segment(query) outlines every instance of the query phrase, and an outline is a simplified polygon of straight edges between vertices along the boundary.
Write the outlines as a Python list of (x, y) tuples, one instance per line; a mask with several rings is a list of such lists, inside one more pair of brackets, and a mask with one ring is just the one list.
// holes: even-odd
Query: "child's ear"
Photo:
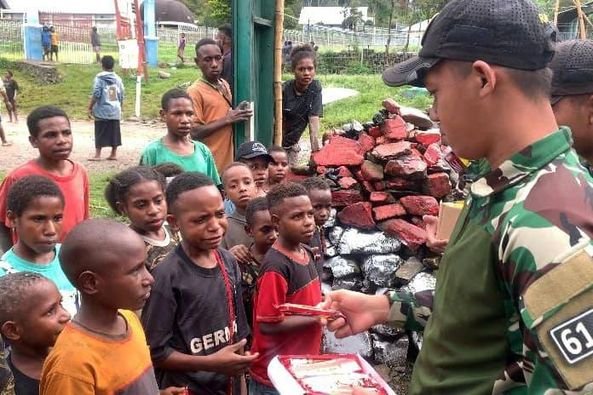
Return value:
[(14, 229), (16, 226), (17, 217), (15, 213), (13, 211), (9, 210), (7, 210), (6, 214), (8, 225), (9, 228)]
[(274, 227), (274, 228), (278, 229), (279, 224), (280, 220), (280, 217), (278, 215), (271, 213), (270, 212), (271, 216), (271, 220)]
[(0, 327), (0, 332), (5, 339), (13, 341), (17, 341), (21, 338), (19, 329), (17, 324), (13, 321), (7, 321)]
[(168, 213), (166, 217), (167, 222), (169, 225), (170, 229), (174, 232), (179, 232), (179, 225), (175, 216), (174, 214)]
[(116, 207), (119, 213), (123, 215), (127, 215), (126, 206), (120, 202), (118, 201), (116, 201)]
[(29, 136), (29, 141), (33, 148), (38, 148), (37, 142), (37, 138), (33, 136)]
[(83, 272), (78, 276), (77, 280), (77, 284), (81, 292), (85, 293), (90, 295), (98, 293), (98, 286), (97, 275), (93, 272), (88, 270)]
[(166, 111), (164, 109), (160, 109), (159, 114), (162, 122), (163, 121), (164, 123), (165, 119)]
[(251, 227), (249, 225), (245, 225), (244, 228), (244, 229), (248, 236), (253, 237), (252, 230), (251, 232)]

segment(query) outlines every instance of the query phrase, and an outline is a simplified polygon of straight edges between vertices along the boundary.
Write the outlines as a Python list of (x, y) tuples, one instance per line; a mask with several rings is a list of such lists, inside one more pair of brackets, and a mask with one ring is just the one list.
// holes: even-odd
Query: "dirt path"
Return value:
[[(88, 160), (94, 153), (94, 123), (90, 121), (71, 121), (74, 138), (73, 150), (71, 158), (85, 165), (90, 172), (95, 173), (120, 170), (138, 164), (141, 151), (149, 142), (164, 135), (165, 131), (165, 125), (159, 122), (148, 124), (133, 122), (122, 122), (121, 127), (123, 144), (118, 151), (118, 161), (107, 161), (93, 162)], [(37, 150), (32, 147), (28, 140), (29, 135), (26, 125), (26, 117), (22, 116), (17, 124), (7, 122), (5, 116), (2, 123), (8, 140), (14, 144), (9, 147), (0, 147), (0, 171), (7, 171), (37, 156)], [(109, 154), (110, 148), (104, 148), (101, 156), (105, 157)]]

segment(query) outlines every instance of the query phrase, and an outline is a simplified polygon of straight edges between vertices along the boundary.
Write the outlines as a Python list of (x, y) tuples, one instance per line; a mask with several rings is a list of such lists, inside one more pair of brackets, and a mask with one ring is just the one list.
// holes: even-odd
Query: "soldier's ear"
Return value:
[(584, 106), (585, 104), (585, 110), (587, 115), (588, 125), (593, 128), (593, 95), (589, 95), (586, 100)]

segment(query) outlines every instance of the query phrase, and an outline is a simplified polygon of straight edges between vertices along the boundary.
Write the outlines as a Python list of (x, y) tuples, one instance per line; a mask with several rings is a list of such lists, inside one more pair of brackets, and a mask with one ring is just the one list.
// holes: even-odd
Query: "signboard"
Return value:
[(127, 40), (118, 41), (119, 53), (119, 60), (120, 66), (124, 69), (136, 69), (138, 66), (138, 55), (139, 53), (137, 40), (133, 39)]

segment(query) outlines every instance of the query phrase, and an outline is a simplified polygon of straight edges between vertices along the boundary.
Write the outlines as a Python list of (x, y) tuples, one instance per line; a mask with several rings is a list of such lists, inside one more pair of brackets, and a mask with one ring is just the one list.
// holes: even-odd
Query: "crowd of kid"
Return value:
[(267, 364), (278, 354), (319, 354), (323, 324), (317, 318), (283, 316), (277, 306), (285, 302), (314, 305), (321, 302), (320, 270), (324, 244), (320, 228), (330, 215), (331, 195), (329, 187), (321, 178), (310, 178), (301, 183), (289, 182), (287, 152), (276, 146), (269, 149), (259, 142), (246, 142), (238, 148), (235, 160), (219, 175), (208, 147), (188, 137), (193, 113), (191, 101), (184, 91), (172, 90), (163, 95), (161, 115), (167, 126), (167, 135), (149, 144), (141, 155), (140, 166), (129, 168), (110, 178), (105, 190), (106, 202), (123, 220), (89, 219), (89, 181), (85, 168), (69, 159), (73, 139), (68, 116), (57, 107), (43, 106), (33, 111), (26, 119), (32, 145), (39, 150), (39, 156), (9, 173), (0, 186), (0, 216), (4, 254), (0, 262), (0, 347), (0, 394), (197, 394), (277, 394), (267, 374)]

